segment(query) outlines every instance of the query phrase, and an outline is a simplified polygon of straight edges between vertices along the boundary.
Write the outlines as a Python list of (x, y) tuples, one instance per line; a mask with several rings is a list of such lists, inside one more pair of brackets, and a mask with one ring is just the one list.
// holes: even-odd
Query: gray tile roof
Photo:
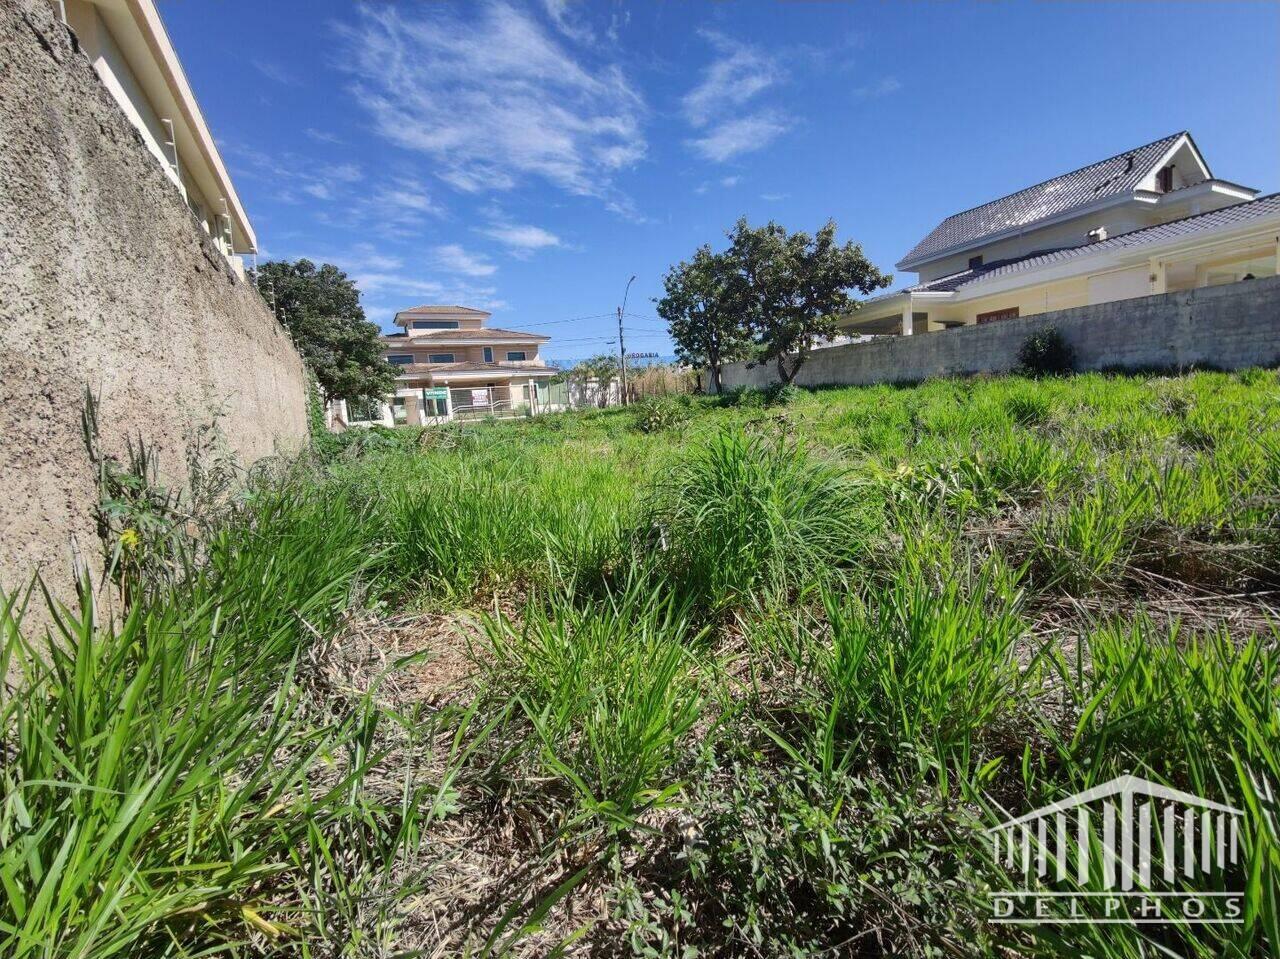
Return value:
[(1040, 268), (1083, 257), (1170, 240), (1202, 232), (1217, 230), (1270, 215), (1280, 215), (1280, 192), (1206, 213), (1188, 217), (1118, 235), (1099, 242), (1052, 250), (1037, 251), (1022, 257), (989, 263), (977, 269), (963, 271), (866, 300), (864, 304), (879, 302), (903, 293), (938, 292), (952, 292), (987, 279)]
[(906, 255), (900, 263), (910, 263), (1015, 228), (1023, 227), (1105, 198), (1132, 192), (1179, 138), (1187, 134), (1183, 131), (1019, 191), (1002, 198), (953, 215), (944, 220)]

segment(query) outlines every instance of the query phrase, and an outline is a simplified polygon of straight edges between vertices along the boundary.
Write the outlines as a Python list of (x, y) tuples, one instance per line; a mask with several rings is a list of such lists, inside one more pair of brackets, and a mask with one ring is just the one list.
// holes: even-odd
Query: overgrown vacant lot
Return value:
[[(1010, 378), (678, 402), (437, 431), (348, 435), (305, 462), (250, 480), (247, 494), (187, 514), (124, 473), (113, 478), (103, 526), (120, 553), (119, 591), (101, 588), (98, 610), (63, 611), (50, 666), (28, 652), (11, 602), (1, 666), (22, 683), (5, 694), (0, 851), (0, 953), (7, 957), (192, 955), (225, 944), (234, 954), (732, 956), (879, 955), (1265, 956), (1280, 952), (1280, 656), (1273, 610), (1280, 546), (1280, 385), (1272, 371), (1170, 377)], [(983, 828), (1128, 771), (1246, 809), (1238, 875), (1247, 902), (1241, 925), (1021, 927), (989, 924), (988, 890), (1023, 887), (992, 858)]]

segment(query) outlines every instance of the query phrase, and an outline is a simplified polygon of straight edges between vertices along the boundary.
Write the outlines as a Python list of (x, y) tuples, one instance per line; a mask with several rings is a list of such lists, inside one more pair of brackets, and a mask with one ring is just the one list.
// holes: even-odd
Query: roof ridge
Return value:
[(944, 218), (940, 223), (945, 223), (956, 218), (994, 204), (1006, 201), (1021, 194), (1044, 186), (1057, 180), (1072, 176), (1119, 159), (1127, 155), (1134, 154), (1166, 141), (1170, 141), (1182, 136), (1190, 136), (1189, 131), (1183, 130), (1120, 152), (1111, 156), (1047, 178), (999, 197), (956, 212)]

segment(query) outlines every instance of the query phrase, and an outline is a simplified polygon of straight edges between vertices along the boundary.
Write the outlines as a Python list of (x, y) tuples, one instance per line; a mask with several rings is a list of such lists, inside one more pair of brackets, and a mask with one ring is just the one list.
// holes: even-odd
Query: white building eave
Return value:
[(128, 59), (138, 81), (157, 112), (173, 122), (181, 161), (183, 152), (194, 150), (201, 163), (184, 163), (184, 171), (212, 201), (226, 200), (226, 210), (213, 210), (214, 215), (224, 213), (232, 220), (232, 234), (236, 252), (257, 252), (257, 243), (255, 234), (153, 0), (93, 0), (101, 16)]
[(1260, 246), (1280, 244), (1280, 214), (1270, 218), (1260, 219), (1232, 230), (1208, 231), (1201, 235), (1176, 238), (1162, 242), (1145, 243), (1091, 255), (1087, 254), (1071, 258), (1059, 264), (1052, 264), (985, 280), (979, 279), (955, 291), (955, 302), (963, 302), (1012, 291), (1023, 287), (1127, 268), (1161, 259), (1208, 253), (1221, 246), (1226, 252), (1256, 243)]

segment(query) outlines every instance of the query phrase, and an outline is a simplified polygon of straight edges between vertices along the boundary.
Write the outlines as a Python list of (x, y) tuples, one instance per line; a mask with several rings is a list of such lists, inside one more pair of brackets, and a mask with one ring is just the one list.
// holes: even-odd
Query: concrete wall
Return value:
[[(1016, 367), (1019, 348), (1032, 332), (1055, 326), (1075, 349), (1078, 368), (1083, 371), (1114, 368), (1209, 366), (1226, 369), (1280, 365), (1280, 277), (1269, 277), (1226, 285), (1069, 309), (987, 324), (905, 337), (887, 337), (813, 352), (795, 380), (799, 385), (867, 385), (884, 382), (914, 382), (933, 377), (1007, 371)], [(746, 386), (764, 387), (776, 381), (774, 363), (748, 369), (744, 362), (723, 369), (725, 387)]]
[(2, 0), (0, 9), (0, 245), (0, 589), (20, 586), (38, 565), (65, 596), (72, 537), (89, 560), (99, 556), (92, 515), (97, 495), (81, 437), (82, 398), (86, 385), (101, 396), (100, 420), (108, 449), (121, 451), (126, 433), (153, 440), (171, 482), (182, 482), (187, 433), (216, 417), (229, 448), (244, 462), (299, 448), (306, 441), (305, 380), (302, 360), (255, 290), (237, 277), (188, 209), (179, 193), (44, 0)]

